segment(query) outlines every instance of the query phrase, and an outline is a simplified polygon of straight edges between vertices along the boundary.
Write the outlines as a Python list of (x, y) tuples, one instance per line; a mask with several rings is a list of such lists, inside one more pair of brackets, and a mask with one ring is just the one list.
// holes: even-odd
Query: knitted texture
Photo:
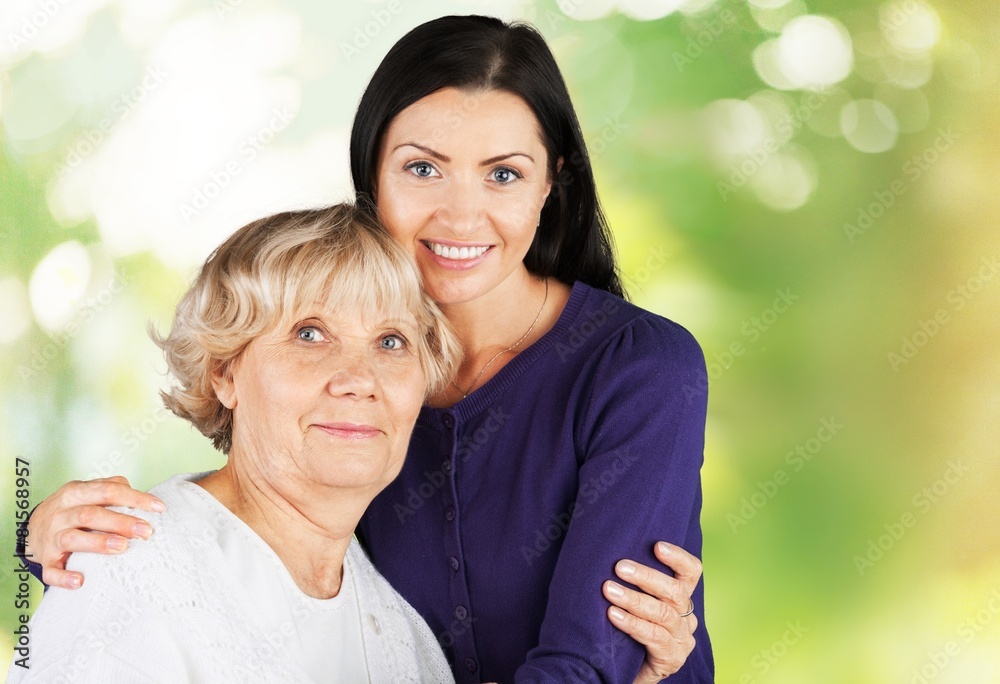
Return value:
[[(85, 573), (85, 585), (77, 591), (50, 588), (31, 621), (31, 670), (11, 666), (7, 682), (69, 682), (91, 684), (164, 682), (303, 683), (313, 681), (305, 671), (288, 658), (283, 647), (288, 634), (262, 627), (254, 617), (254, 598), (226, 572), (223, 552), (215, 542), (221, 525), (232, 525), (234, 518), (220, 515), (209, 521), (194, 514), (177, 491), (190, 476), (176, 476), (150, 490), (167, 504), (166, 512), (158, 514), (129, 509), (118, 509), (149, 521), (156, 531), (148, 541), (134, 540), (126, 553), (116, 556), (73, 554), (67, 567)], [(372, 684), (411, 682), (454, 682), (439, 645), (421, 617), (381, 577), (355, 540), (346, 552), (355, 576), (366, 662)], [(330, 681), (339, 681), (335, 668), (331, 668)]]

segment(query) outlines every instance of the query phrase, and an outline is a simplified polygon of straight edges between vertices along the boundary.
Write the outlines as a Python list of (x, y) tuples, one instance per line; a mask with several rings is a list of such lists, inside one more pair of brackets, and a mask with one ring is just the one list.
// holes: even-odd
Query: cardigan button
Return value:
[(474, 672), (477, 668), (477, 663), (474, 659), (470, 658), (466, 658), (464, 662), (466, 669), (470, 672)]
[(454, 571), (458, 571), (460, 567), (460, 563), (458, 558), (452, 555), (449, 559), (450, 568)]
[(446, 520), (451, 521), (455, 519), (457, 512), (454, 506), (448, 506), (445, 511), (445, 516)]
[(460, 605), (455, 608), (454, 614), (456, 618), (460, 621), (464, 621), (468, 616), (468, 612), (465, 606)]
[(442, 424), (448, 429), (452, 429), (454, 426), (454, 417), (449, 413), (444, 413), (441, 418)]

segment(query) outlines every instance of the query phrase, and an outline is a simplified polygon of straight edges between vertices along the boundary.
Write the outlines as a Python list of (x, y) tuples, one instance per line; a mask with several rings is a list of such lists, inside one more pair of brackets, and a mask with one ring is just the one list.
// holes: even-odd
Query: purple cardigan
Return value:
[[(466, 399), (447, 409), (422, 408), (401, 475), (376, 498), (361, 521), (363, 539), (377, 568), (428, 622), (442, 644), (459, 682), (516, 682), (520, 683), (632, 682), (644, 658), (644, 649), (610, 624), (601, 585), (614, 576), (613, 564), (625, 557), (662, 569), (651, 550), (657, 539), (673, 542), (700, 557), (702, 550), (700, 469), (703, 459), (707, 385), (704, 357), (695, 339), (681, 326), (579, 282), (554, 327)], [(694, 593), (698, 644), (682, 669), (667, 680), (672, 684), (714, 682), (714, 663), (704, 617), (703, 585)]]

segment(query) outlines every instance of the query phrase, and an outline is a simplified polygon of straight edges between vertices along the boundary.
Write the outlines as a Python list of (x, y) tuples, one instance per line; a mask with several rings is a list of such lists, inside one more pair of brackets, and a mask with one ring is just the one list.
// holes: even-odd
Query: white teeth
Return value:
[(488, 246), (460, 247), (443, 245), (438, 243), (428, 242), (427, 244), (435, 254), (441, 257), (453, 260), (465, 260), (478, 257), (485, 253), (489, 248)]

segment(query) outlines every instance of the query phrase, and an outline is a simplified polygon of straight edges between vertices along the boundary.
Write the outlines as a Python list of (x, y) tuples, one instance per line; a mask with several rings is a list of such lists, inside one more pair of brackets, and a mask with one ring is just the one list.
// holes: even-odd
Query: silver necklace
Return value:
[(545, 277), (545, 295), (542, 304), (530, 326), (520, 338), (512, 345), (494, 355), (479, 372), (474, 379), (468, 390), (464, 390), (452, 379), (451, 384), (463, 395), (463, 399), (468, 397), (470, 392), (475, 388), (480, 378), (498, 357), (505, 353), (513, 351), (520, 343), (524, 341), (531, 332), (539, 319), (547, 301), (548, 293), (548, 279)]

